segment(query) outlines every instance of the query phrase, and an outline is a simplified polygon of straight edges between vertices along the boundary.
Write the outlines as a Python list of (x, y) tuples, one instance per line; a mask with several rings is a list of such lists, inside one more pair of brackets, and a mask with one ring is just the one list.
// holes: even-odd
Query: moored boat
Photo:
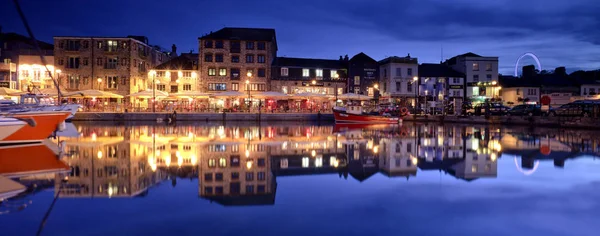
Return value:
[(401, 122), (401, 119), (398, 117), (394, 117), (388, 114), (381, 114), (363, 113), (361, 106), (348, 106), (348, 109), (337, 107), (333, 109), (334, 118), (336, 123), (341, 123), (364, 124), (397, 124)]
[(39, 94), (29, 93), (20, 95), (20, 100), (18, 104), (13, 102), (10, 100), (2, 100), (5, 102), (0, 102), (0, 112), (7, 112), (30, 111), (67, 111), (71, 113), (67, 119), (68, 120), (72, 119), (81, 106), (77, 104), (55, 104), (54, 99), (51, 98), (45, 95)]
[[(29, 111), (25, 112), (1, 114), (5, 116), (1, 119), (6, 122), (6, 130), (3, 126), (0, 132), (0, 145), (23, 143), (31, 143), (40, 142), (51, 136), (54, 132), (58, 130), (61, 125), (71, 113), (67, 111)], [(16, 129), (19, 125), (20, 127)]]

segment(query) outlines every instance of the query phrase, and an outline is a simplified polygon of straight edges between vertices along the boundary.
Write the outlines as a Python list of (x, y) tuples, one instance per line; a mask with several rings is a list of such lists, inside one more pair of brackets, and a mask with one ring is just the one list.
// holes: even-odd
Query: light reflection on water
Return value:
[[(590, 190), (599, 187), (600, 174), (598, 157), (600, 140), (593, 131), (447, 125), (361, 126), (309, 126), (303, 125), (215, 126), (180, 125), (174, 126), (115, 126), (76, 122), (70, 136), (55, 141), (63, 146), (63, 161), (71, 170), (67, 173), (15, 177), (19, 182), (29, 187), (29, 193), (5, 201), (2, 206), (8, 213), (0, 216), (0, 222), (10, 222), (7, 232), (21, 235), (37, 228), (54, 196), (58, 196), (57, 209), (53, 209), (44, 229), (49, 234), (77, 234), (91, 229), (95, 232), (135, 234), (165, 232), (172, 226), (147, 226), (118, 231), (119, 226), (165, 222), (177, 225), (181, 233), (204, 232), (193, 225), (180, 224), (181, 220), (201, 219), (213, 226), (226, 222), (239, 224), (228, 229), (213, 228), (204, 229), (208, 235), (235, 234), (245, 231), (242, 225), (252, 225), (256, 217), (261, 217), (277, 224), (267, 229), (252, 231), (273, 235), (309, 233), (304, 226), (293, 222), (302, 221), (312, 224), (324, 234), (391, 234), (406, 233), (439, 234), (450, 228), (463, 235), (545, 233), (552, 235), (592, 235), (585, 217), (598, 216), (599, 205), (594, 201), (600, 194)], [(366, 225), (376, 224), (374, 220), (387, 225), (401, 218), (410, 225), (398, 230), (388, 226), (374, 233), (358, 222), (367, 217)], [(107, 230), (92, 222), (109, 215), (120, 224)], [(339, 218), (355, 217), (349, 224), (358, 224), (355, 230), (342, 229), (332, 220)], [(563, 220), (562, 227), (547, 221), (545, 229), (521, 221)], [(491, 221), (515, 224), (516, 231), (500, 227)], [(441, 226), (433, 230), (421, 222), (436, 220)], [(12, 202), (30, 203), (19, 209), (7, 207)], [(330, 224), (321, 223), (315, 216), (324, 216)], [(76, 214), (86, 214), (87, 218), (77, 218)], [(470, 219), (467, 224), (457, 218)]]

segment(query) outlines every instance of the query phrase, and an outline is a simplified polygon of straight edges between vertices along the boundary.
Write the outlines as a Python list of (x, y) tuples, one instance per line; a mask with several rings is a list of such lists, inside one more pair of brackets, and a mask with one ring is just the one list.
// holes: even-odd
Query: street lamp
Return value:
[(419, 94), (418, 89), (419, 91), (418, 77), (416, 76), (414, 77), (413, 78), (413, 84), (416, 84), (415, 97), (415, 108), (417, 108), (415, 112), (416, 113), (419, 106)]
[(252, 71), (248, 71), (247, 74), (248, 79), (244, 82), (246, 83), (246, 89), (248, 93), (248, 112), (250, 112), (251, 99), (250, 90), (250, 81), (249, 79), (252, 78)]
[(101, 86), (102, 78), (98, 77), (97, 79), (98, 85), (98, 90), (101, 90)]
[[(57, 79), (57, 83), (58, 87), (60, 87), (60, 73), (63, 72), (59, 69), (56, 70)], [(60, 91), (57, 96), (58, 96), (58, 102), (61, 103), (62, 103), (61, 100), (61, 94)], [(60, 89), (60, 88), (57, 88), (58, 92)]]
[(154, 70), (150, 70), (149, 75), (151, 75), (153, 78), (153, 94), (152, 109), (153, 113), (155, 113), (155, 109), (156, 105), (155, 106), (156, 98), (156, 71)]

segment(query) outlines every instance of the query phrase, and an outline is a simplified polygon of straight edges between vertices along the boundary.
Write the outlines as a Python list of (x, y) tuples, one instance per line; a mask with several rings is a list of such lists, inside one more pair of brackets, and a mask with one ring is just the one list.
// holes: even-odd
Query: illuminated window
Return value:
[(186, 91), (191, 91), (192, 89), (191, 88), (191, 84), (184, 84), (183, 86), (183, 90)]
[(226, 76), (227, 74), (227, 69), (223, 68), (222, 68), (220, 69), (219, 70), (219, 76)]
[(302, 76), (305, 77), (309, 77), (310, 75), (309, 69), (302, 69)]
[(234, 91), (239, 91), (239, 83), (232, 83), (231, 86), (231, 90)]
[(323, 77), (323, 70), (321, 69), (317, 69), (315, 70), (316, 72), (316, 77)]
[(187, 78), (191, 78), (192, 76), (192, 72), (188, 71), (189, 72), (182, 72), (182, 77)]
[(474, 173), (478, 171), (478, 167), (477, 164), (472, 164), (471, 168), (471, 172)]
[(107, 40), (107, 48), (106, 46), (105, 51), (112, 52), (116, 52), (118, 49), (118, 42), (113, 40), (109, 40), (108, 42)]
[(360, 85), (360, 76), (354, 76), (354, 85)]
[(211, 76), (215, 76), (216, 74), (216, 69), (214, 68), (209, 68), (208, 71), (208, 75)]
[(208, 163), (208, 167), (216, 167), (216, 160), (214, 159), (209, 159)]
[(281, 76), (288, 76), (288, 68), (281, 68)]
[(472, 64), (473, 68), (473, 71), (479, 71), (479, 63), (474, 63)]
[(118, 77), (116, 76), (107, 76), (106, 79), (106, 87), (109, 89), (117, 89), (118, 85)]
[(309, 166), (309, 158), (307, 157), (303, 157), (302, 160), (302, 167), (304, 168), (308, 168)]
[(289, 163), (287, 158), (283, 158), (285, 159), (281, 159), (280, 164), (280, 168), (285, 169), (289, 168), (288, 167), (288, 165)]
[(219, 161), (219, 166), (222, 167), (226, 167), (227, 165), (226, 159), (224, 158), (220, 158)]
[(331, 70), (330, 73), (331, 78), (335, 79), (340, 77), (339, 76), (337, 70)]
[(322, 157), (319, 157), (315, 159), (315, 167), (322, 167), (323, 165), (323, 161)]

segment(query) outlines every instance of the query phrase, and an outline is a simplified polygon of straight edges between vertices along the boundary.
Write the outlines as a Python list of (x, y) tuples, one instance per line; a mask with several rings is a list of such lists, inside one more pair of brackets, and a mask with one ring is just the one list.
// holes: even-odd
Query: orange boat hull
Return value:
[(336, 110), (333, 110), (335, 121), (336, 123), (340, 123), (363, 124), (397, 124), (400, 122), (400, 118), (396, 117), (391, 117), (371, 115), (365, 115), (353, 114), (340, 111)]
[(0, 143), (17, 143), (24, 142), (41, 141), (51, 136), (57, 129), (61, 123), (65, 121), (70, 114), (70, 112), (25, 112), (21, 113), (17, 113), (12, 115), (12, 117), (19, 118), (33, 119), (35, 122), (35, 126), (26, 125), (21, 128), (17, 131), (0, 141)]
[(13, 177), (41, 174), (63, 172), (67, 172), (70, 170), (69, 166), (60, 160), (56, 153), (49, 148), (45, 143), (39, 143), (38, 144), (22, 145), (6, 147), (0, 147), (0, 176)]

